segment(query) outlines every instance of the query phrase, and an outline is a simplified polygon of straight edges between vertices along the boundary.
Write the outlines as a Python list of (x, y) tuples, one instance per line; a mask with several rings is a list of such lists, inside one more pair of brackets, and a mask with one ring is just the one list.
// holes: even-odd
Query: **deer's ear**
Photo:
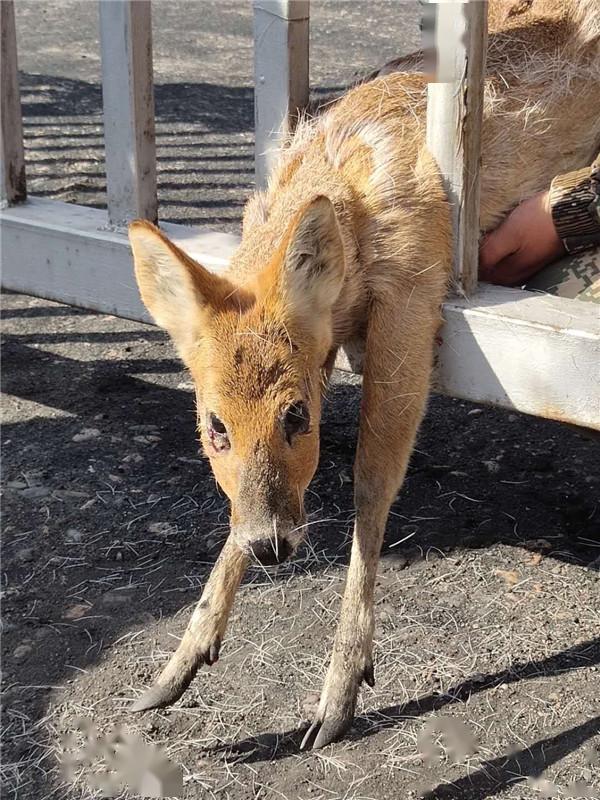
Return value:
[(330, 312), (341, 291), (345, 272), (344, 253), (340, 229), (333, 204), (326, 196), (319, 196), (304, 208), (293, 222), (286, 249), (281, 277), (282, 289), (286, 304), (296, 314), (301, 317), (309, 317)]
[(232, 294), (233, 288), (229, 282), (210, 272), (188, 256), (168, 239), (160, 230), (150, 223), (140, 220), (129, 224), (129, 238), (133, 253), (136, 278), (144, 304), (157, 324), (170, 334), (180, 354), (183, 358), (200, 338), (201, 330), (207, 319), (207, 312), (219, 309)]

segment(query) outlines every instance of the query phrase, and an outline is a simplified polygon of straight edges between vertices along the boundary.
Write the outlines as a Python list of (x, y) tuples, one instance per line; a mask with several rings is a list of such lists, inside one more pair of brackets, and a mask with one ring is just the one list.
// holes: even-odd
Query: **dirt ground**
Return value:
[[(96, 797), (89, 783), (99, 761), (66, 778), (60, 766), (81, 717), (105, 733), (118, 725), (159, 746), (183, 772), (182, 797), (195, 800), (481, 800), (485, 798), (600, 797), (600, 449), (590, 435), (555, 423), (433, 396), (403, 490), (392, 510), (378, 576), (374, 689), (363, 687), (354, 728), (345, 740), (315, 753), (298, 751), (323, 682), (347, 564), (352, 524), (352, 467), (360, 386), (357, 379), (336, 373), (323, 418), (321, 463), (307, 500), (311, 516), (308, 540), (295, 560), (277, 569), (251, 569), (240, 591), (219, 663), (201, 672), (174, 708), (135, 716), (128, 707), (167, 663), (227, 533), (227, 507), (195, 442), (193, 389), (164, 333), (148, 326), (19, 295), (3, 295), (3, 518), (2, 583), (4, 696), (2, 713), (4, 797), (18, 800)], [(250, 17), (240, 4), (155, 3), (162, 216), (235, 229), (242, 201), (251, 184)], [(103, 165), (92, 3), (18, 3), (17, 15), (26, 90), (24, 100), (32, 191), (79, 202), (101, 203)], [(412, 5), (315, 3), (314, 83), (331, 87), (394, 53), (391, 33), (407, 49), (415, 35)], [(429, 733), (442, 745), (434, 758), (423, 751), (423, 736)], [(181, 20), (199, 18), (197, 36)], [(335, 53), (354, 55), (339, 65)]]
[[(3, 559), (5, 780), (17, 798), (90, 797), (82, 777), (74, 788), (61, 785), (58, 769), (60, 735), (73, 730), (78, 716), (90, 718), (104, 731), (119, 722), (161, 746), (184, 769), (186, 798), (353, 798), (428, 798), (539, 797), (529, 779), (541, 774), (563, 787), (577, 779), (599, 786), (595, 756), (600, 722), (599, 555), (597, 505), (600, 459), (597, 442), (560, 425), (439, 397), (433, 397), (403, 491), (390, 518), (377, 587), (376, 687), (363, 689), (355, 728), (347, 740), (317, 753), (299, 753), (299, 738), (313, 711), (324, 674), (347, 563), (352, 512), (351, 470), (360, 387), (336, 377), (323, 420), (321, 465), (309, 496), (312, 524), (308, 542), (294, 562), (274, 570), (253, 569), (240, 592), (219, 663), (201, 672), (182, 700), (172, 709), (134, 717), (127, 707), (159, 671), (176, 644), (227, 531), (227, 507), (194, 440), (193, 391), (165, 336), (155, 328), (20, 296), (4, 296), (3, 404), (4, 540)], [(417, 738), (426, 723), (443, 718), (463, 721), (478, 744), (475, 753), (453, 765), (447, 753), (440, 764), (430, 767), (418, 752)]]

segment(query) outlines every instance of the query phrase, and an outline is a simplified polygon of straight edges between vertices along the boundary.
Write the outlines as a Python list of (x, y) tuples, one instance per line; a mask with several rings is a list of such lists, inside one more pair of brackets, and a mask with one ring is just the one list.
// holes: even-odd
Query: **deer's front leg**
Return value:
[[(372, 645), (374, 626), (373, 601), (377, 567), (389, 509), (402, 483), (426, 401), (430, 377), (434, 337), (438, 322), (437, 309), (430, 303), (419, 303), (415, 292), (413, 317), (409, 314), (399, 315), (396, 309), (383, 304), (373, 308), (367, 336), (359, 439), (354, 473), (356, 517), (349, 570), (331, 659), (315, 721), (304, 738), (301, 748), (319, 748), (342, 737), (352, 723), (359, 689), (363, 680), (373, 687)], [(387, 345), (390, 341), (396, 345), (393, 351)], [(408, 303), (398, 302), (399, 307), (408, 307)]]
[(248, 564), (248, 557), (239, 549), (230, 536), (227, 540), (211, 573), (200, 600), (195, 609), (189, 624), (178, 647), (154, 685), (141, 696), (132, 706), (132, 711), (140, 711), (167, 706), (179, 699), (191, 682), (200, 666), (204, 664), (211, 665), (217, 661), (221, 643), (236, 593)]
[(372, 646), (374, 626), (373, 595), (378, 561), (385, 524), (387, 509), (383, 520), (376, 522), (365, 513), (358, 512), (355, 526), (351, 558), (342, 604), (341, 614), (335, 637), (331, 659), (324, 685), (316, 718), (306, 734), (302, 743), (302, 749), (322, 747), (341, 738), (352, 724), (359, 689), (363, 680), (370, 686), (374, 685)]

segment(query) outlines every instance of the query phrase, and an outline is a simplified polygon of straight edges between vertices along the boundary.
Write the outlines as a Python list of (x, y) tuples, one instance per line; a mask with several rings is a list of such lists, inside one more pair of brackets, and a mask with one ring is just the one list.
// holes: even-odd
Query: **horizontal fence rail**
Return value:
[[(600, 429), (600, 416), (597, 390), (600, 370), (600, 315), (591, 303), (510, 289), (481, 285), (474, 297), (449, 299), (442, 310), (445, 321), (437, 345), (435, 390), (454, 396), (585, 426)], [(124, 232), (106, 230), (106, 212), (51, 200), (33, 198), (2, 213), (4, 283), (11, 289), (146, 322), (150, 319), (140, 301), (133, 273), (129, 243)], [(216, 272), (223, 271), (240, 240), (237, 236), (168, 223), (160, 223), (166, 234), (191, 256)], [(336, 366), (349, 370), (349, 365), (342, 355)]]

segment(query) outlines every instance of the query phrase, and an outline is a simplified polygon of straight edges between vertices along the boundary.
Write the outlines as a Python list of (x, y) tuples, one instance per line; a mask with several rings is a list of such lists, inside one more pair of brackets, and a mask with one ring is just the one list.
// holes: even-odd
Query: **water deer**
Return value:
[[(436, 334), (441, 323), (441, 306), (447, 291), (453, 244), (449, 203), (437, 166), (425, 143), (426, 81), (417, 72), (388, 72), (353, 88), (319, 115), (301, 119), (282, 152), (265, 192), (256, 192), (245, 207), (242, 240), (225, 274), (217, 276), (194, 261), (147, 221), (131, 223), (130, 238), (141, 297), (156, 323), (168, 331), (196, 386), (199, 434), (215, 476), (231, 503), (231, 530), (179, 646), (155, 684), (133, 705), (136, 711), (169, 705), (181, 696), (201, 666), (216, 662), (236, 592), (250, 561), (278, 564), (296, 552), (305, 532), (304, 494), (317, 468), (322, 394), (340, 346), (361, 347), (364, 354), (359, 433), (354, 468), (355, 523), (349, 567), (331, 658), (316, 717), (302, 746), (318, 748), (342, 737), (351, 725), (361, 682), (373, 685), (374, 584), (389, 509), (401, 487), (429, 391)], [(500, 1), (491, 4), (482, 150), (481, 231), (496, 225), (520, 200), (548, 186), (553, 175), (589, 164), (600, 139), (599, 0), (536, 0), (517, 3)]]

